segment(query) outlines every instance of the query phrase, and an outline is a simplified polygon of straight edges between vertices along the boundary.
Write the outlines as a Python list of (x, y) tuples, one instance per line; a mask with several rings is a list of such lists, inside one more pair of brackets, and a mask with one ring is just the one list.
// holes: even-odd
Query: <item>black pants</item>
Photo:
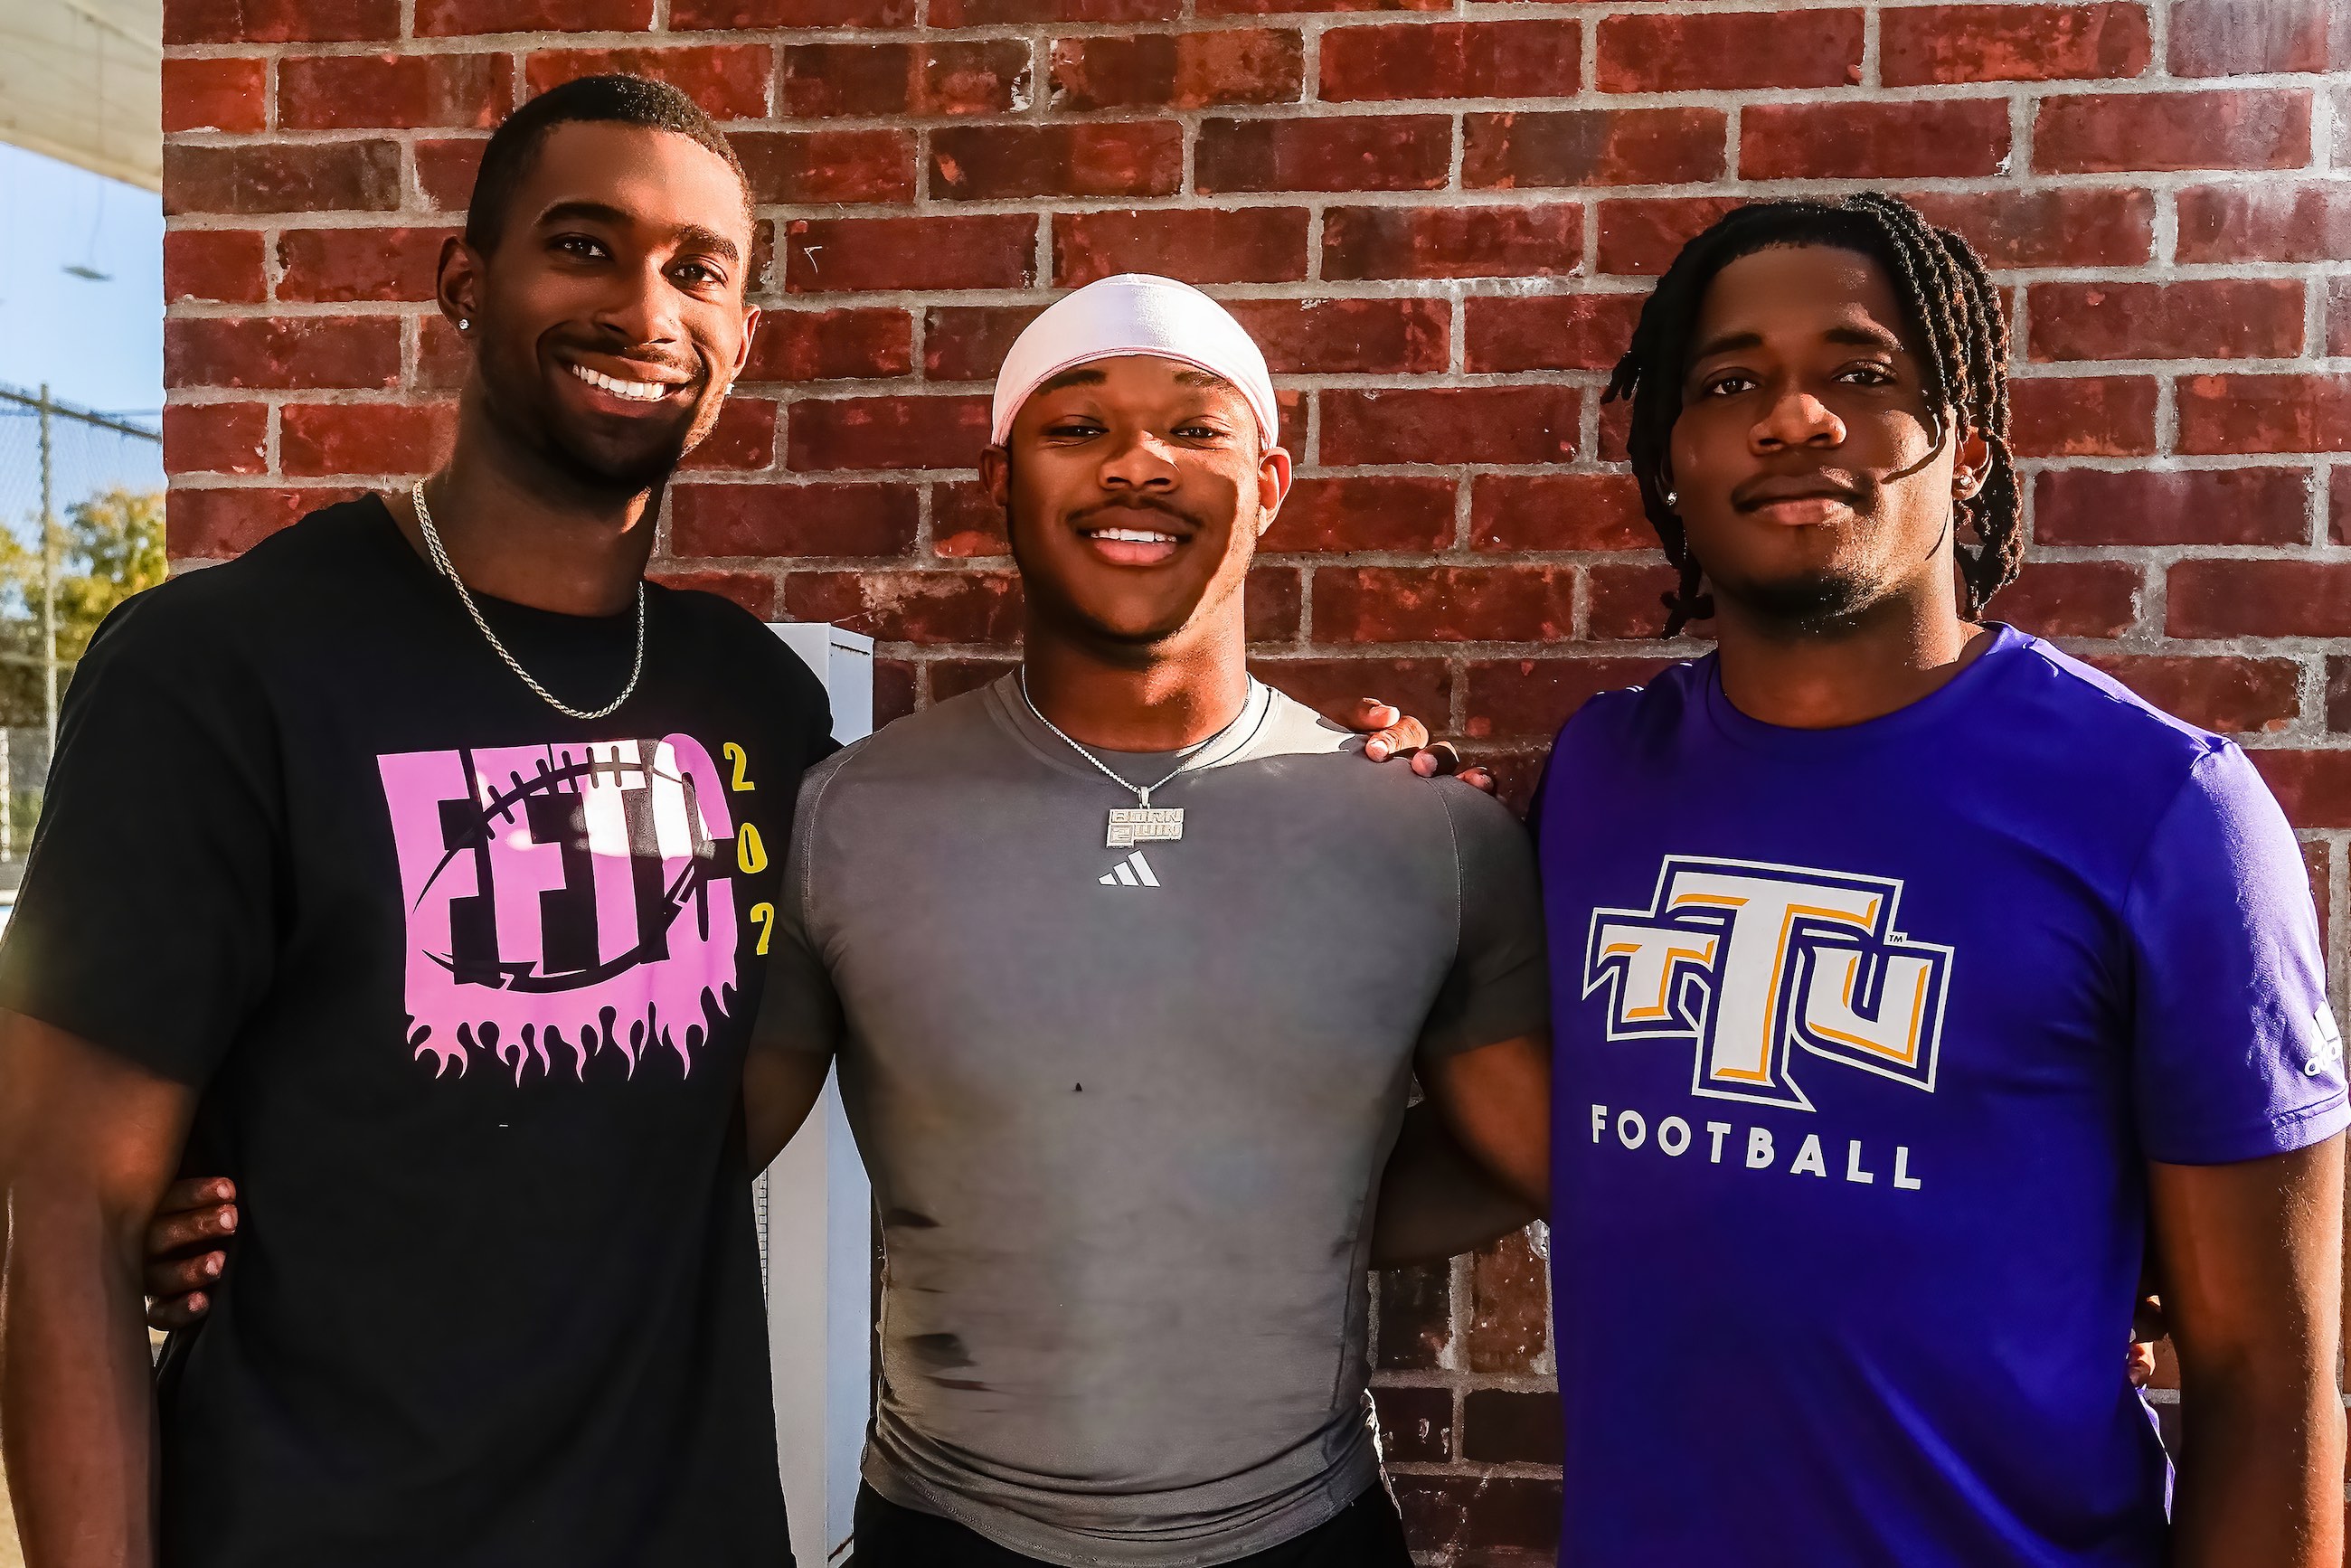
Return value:
[[(947, 1519), (900, 1507), (862, 1485), (855, 1503), (853, 1568), (1047, 1568), (1037, 1560), (1014, 1552)], [(1411, 1559), (1399, 1516), (1384, 1488), (1375, 1484), (1350, 1507), (1306, 1534), (1230, 1563), (1226, 1568), (1411, 1568)]]

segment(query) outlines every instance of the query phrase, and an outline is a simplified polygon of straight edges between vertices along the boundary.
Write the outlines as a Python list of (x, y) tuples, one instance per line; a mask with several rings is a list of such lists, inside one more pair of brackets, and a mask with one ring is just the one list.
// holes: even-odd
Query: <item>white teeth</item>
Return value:
[(626, 381), (601, 373), (578, 364), (567, 367), (578, 377), (590, 384), (617, 396), (633, 401), (650, 402), (658, 401), (674, 389), (663, 383)]
[(1121, 528), (1098, 528), (1091, 531), (1095, 538), (1108, 540), (1150, 544), (1176, 542), (1174, 535), (1152, 531)]

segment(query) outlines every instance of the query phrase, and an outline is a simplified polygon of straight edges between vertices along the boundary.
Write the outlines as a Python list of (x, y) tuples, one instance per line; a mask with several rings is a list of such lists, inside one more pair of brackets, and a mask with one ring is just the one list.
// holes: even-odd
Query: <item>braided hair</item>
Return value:
[(1917, 332), (1925, 375), (1930, 438), (1938, 448), (1948, 436), (1973, 432), (1991, 450), (1986, 479), (1976, 495), (1957, 504), (1979, 544), (1955, 547), (1970, 620), (2017, 574), (2022, 556), (2021, 491), (2009, 443), (2008, 329), (1995, 287), (1970, 244), (1955, 232), (1932, 226), (1911, 205), (1868, 191), (1836, 200), (1786, 200), (1750, 204), (1732, 211), (1684, 246), (1645, 304), (1628, 350), (1614, 369), (1604, 401), (1632, 400), (1628, 453), (1646, 513), (1680, 579), (1666, 597), (1667, 638), (1714, 612), (1682, 521), (1667, 504), (1665, 476), (1672, 430), (1681, 412), (1683, 379), (1704, 293), (1720, 270), (1740, 257), (1773, 247), (1818, 245), (1849, 250), (1879, 262)]

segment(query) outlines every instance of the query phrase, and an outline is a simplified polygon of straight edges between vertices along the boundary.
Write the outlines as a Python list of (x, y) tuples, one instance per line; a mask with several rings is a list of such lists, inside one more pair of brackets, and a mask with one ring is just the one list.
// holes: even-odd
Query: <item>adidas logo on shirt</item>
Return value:
[(1141, 850), (1136, 850), (1115, 866), (1113, 872), (1102, 875), (1097, 880), (1103, 885), (1157, 888), (1161, 885)]

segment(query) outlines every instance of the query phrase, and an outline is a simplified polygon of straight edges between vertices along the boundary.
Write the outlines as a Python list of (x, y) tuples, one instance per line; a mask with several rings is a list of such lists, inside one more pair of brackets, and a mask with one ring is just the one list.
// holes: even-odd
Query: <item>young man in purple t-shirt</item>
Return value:
[[(1649, 301), (1611, 391), (1632, 397), (1631, 458), (1647, 512), (1679, 574), (1665, 632), (1711, 616), (1718, 652), (1585, 706), (1562, 731), (1536, 804), (1556, 1006), (1554, 1218), (1558, 1354), (1566, 1427), (1563, 1564), (1683, 1565), (2334, 1564), (2341, 1555), (2343, 1433), (2335, 1380), (2346, 1092), (2311, 897), (2290, 828), (2245, 756), (2034, 637), (1978, 617), (2022, 554), (2019, 483), (2006, 446), (2005, 335), (1996, 290), (1964, 242), (1883, 196), (1742, 208), (1686, 248)], [(2146, 1256), (2163, 1285), (2190, 1433), (2168, 1525), (2170, 1472), (2120, 1357)]]

